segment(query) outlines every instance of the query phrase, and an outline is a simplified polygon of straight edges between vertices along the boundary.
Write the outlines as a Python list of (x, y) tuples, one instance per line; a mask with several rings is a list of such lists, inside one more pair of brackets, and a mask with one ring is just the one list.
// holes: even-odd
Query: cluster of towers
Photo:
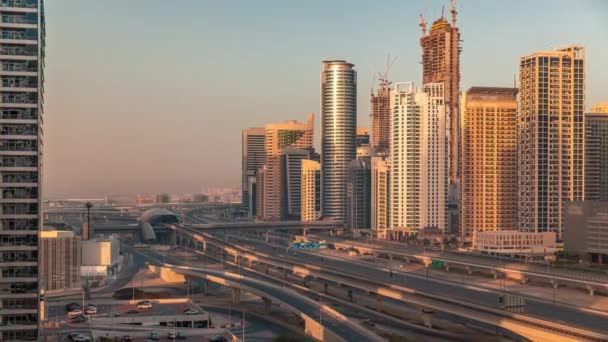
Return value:
[[(243, 132), (243, 201), (252, 216), (267, 220), (293, 218), (305, 220), (328, 219), (340, 221), (352, 230), (368, 230), (373, 236), (397, 239), (416, 234), (423, 229), (470, 238), (477, 231), (518, 230), (524, 232), (554, 232), (559, 240), (563, 231), (562, 209), (566, 201), (585, 200), (585, 190), (597, 197), (605, 196), (606, 171), (600, 155), (607, 115), (587, 115), (597, 128), (586, 131), (584, 108), (584, 49), (579, 46), (535, 53), (520, 59), (520, 87), (472, 87), (466, 91), (460, 92), (460, 33), (456, 25), (457, 10), (452, 2), (450, 23), (442, 16), (427, 29), (427, 22), (421, 17), (422, 83), (420, 87), (411, 82), (389, 82), (387, 73), (381, 77), (377, 89), (372, 89), (370, 102), (371, 132), (368, 143), (357, 131), (357, 80), (354, 65), (343, 60), (324, 60), (321, 75), (321, 156), (312, 149), (312, 124), (267, 125), (265, 129), (248, 129)], [(295, 148), (300, 151), (296, 163), (289, 163)], [(586, 148), (586, 141), (595, 145)]]

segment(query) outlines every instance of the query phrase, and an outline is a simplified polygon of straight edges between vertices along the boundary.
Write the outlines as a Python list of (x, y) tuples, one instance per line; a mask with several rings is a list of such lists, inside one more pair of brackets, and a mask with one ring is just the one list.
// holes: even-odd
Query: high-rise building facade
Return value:
[[(41, 206), (43, 145), (42, 141), (45, 40), (45, 18), (42, 0), (25, 0), (21, 1), (1, 1), (0, 6), (2, 21), (0, 48), (0, 61), (2, 68), (0, 95), (0, 169), (2, 201), (0, 215), (0, 238), (2, 246), (0, 265), (3, 280), (0, 284), (0, 341), (26, 340), (38, 340), (39, 318), (39, 290), (43, 288), (39, 282), (39, 244), (38, 237), (42, 224)], [(10, 260), (10, 256), (17, 256), (19, 260)]]
[(403, 235), (415, 233), (422, 228), (433, 228), (445, 231), (447, 227), (448, 165), (448, 155), (449, 117), (444, 103), (442, 82), (426, 84), (421, 92), (411, 83), (396, 83), (391, 100), (391, 121), (392, 131), (390, 143), (390, 224), (391, 233), (397, 238)]
[(424, 100), (424, 94), (418, 91), (412, 83), (396, 83), (391, 98), (391, 122), (392, 132), (390, 138), (390, 214), (390, 221), (389, 226), (393, 234), (400, 235), (416, 232), (420, 226), (420, 188), (421, 176), (420, 172), (421, 144), (421, 104)]
[(264, 219), (263, 213), (265, 212), (265, 207), (268, 187), (266, 186), (267, 182), (267, 167), (265, 164), (256, 171), (256, 179), (255, 183), (256, 193), (255, 198), (256, 202), (255, 206), (256, 218)]
[(370, 229), (371, 223), (371, 157), (362, 157), (353, 160), (349, 166), (348, 172), (347, 191), (347, 212), (346, 227), (351, 230), (366, 229)]
[(300, 123), (296, 121), (290, 121), (279, 123), (265, 125), (265, 149), (266, 155), (265, 159), (266, 173), (264, 185), (264, 201), (263, 210), (258, 212), (258, 216), (260, 216), (265, 220), (280, 220), (282, 211), (282, 193), (287, 189), (282, 189), (281, 159), (284, 152), (288, 147), (303, 149), (312, 149), (313, 140), (314, 118), (312, 112), (308, 117), (307, 123)]
[(390, 179), (389, 164), (384, 157), (371, 157), (371, 224), (372, 234), (378, 238), (384, 239), (388, 238), (389, 220)]
[(357, 83), (354, 65), (343, 60), (329, 60), (324, 62), (321, 74), (321, 120), (322, 176), (322, 203), (323, 207), (322, 214), (324, 218), (345, 222), (346, 208), (346, 186), (348, 167), (351, 161), (356, 158), (356, 138), (357, 116), (356, 87)]
[(382, 80), (375, 94), (373, 88), (371, 92), (370, 100), (372, 131), (372, 137), (371, 144), (374, 149), (383, 150), (388, 150), (389, 148), (391, 129), (390, 124), (390, 89), (388, 81)]
[(318, 161), (310, 160), (301, 160), (301, 221), (315, 221), (319, 219), (321, 215), (321, 166)]
[(258, 169), (264, 165), (265, 161), (265, 128), (247, 128), (242, 131), (242, 198), (243, 208), (247, 209), (250, 217), (255, 216), (255, 203), (250, 203), (250, 197), (248, 179), (255, 176)]
[(474, 231), (517, 229), (517, 92), (517, 88), (472, 87), (461, 96), (461, 183), (461, 237), (472, 238)]
[(301, 174), (302, 160), (319, 160), (318, 156), (312, 148), (308, 149), (303, 149), (288, 147), (282, 151), (281, 168), (281, 199), (282, 203), (281, 208), (281, 219), (286, 220), (300, 220), (301, 210)]
[(46, 290), (78, 289), (81, 287), (80, 270), (82, 264), (81, 253), (82, 255), (81, 239), (79, 236), (75, 236), (73, 231), (41, 231), (41, 239), (40, 250), (41, 254), (40, 273)]
[(608, 105), (604, 109), (600, 106), (594, 106), (591, 112), (585, 114), (585, 199), (589, 200), (608, 201)]
[(459, 122), (459, 117), (460, 54), (461, 50), (460, 43), (460, 34), (456, 24), (456, 9), (453, 4), (451, 8), (451, 24), (442, 16), (433, 23), (427, 34), (426, 23), (423, 18), (420, 25), (422, 29), (422, 36), (420, 40), (422, 51), (423, 84), (434, 83), (443, 83), (446, 109), (449, 114), (449, 177), (450, 183), (457, 183), (459, 178)]
[(528, 232), (555, 232), (560, 240), (562, 235), (562, 209), (567, 201), (584, 200), (584, 48), (577, 46), (571, 46), (566, 48), (552, 51), (543, 51), (521, 58), (520, 67), (520, 110), (518, 122), (518, 200), (518, 225), (520, 230)]

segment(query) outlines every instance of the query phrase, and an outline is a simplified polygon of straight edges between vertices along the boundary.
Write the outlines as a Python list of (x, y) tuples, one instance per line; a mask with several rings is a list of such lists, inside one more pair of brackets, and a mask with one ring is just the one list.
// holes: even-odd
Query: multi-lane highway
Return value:
[(321, 325), (346, 341), (375, 341), (382, 340), (358, 324), (334, 312), (329, 308), (291, 289), (272, 284), (265, 279), (260, 279), (256, 273), (243, 268), (240, 274), (184, 265), (183, 261), (169, 256), (161, 256), (150, 250), (134, 252), (148, 258), (159, 265), (173, 269), (177, 272), (214, 281), (218, 278), (224, 280), (224, 285), (245, 290), (286, 305), (296, 312), (300, 312), (310, 318), (320, 317), (322, 312), (323, 317)]

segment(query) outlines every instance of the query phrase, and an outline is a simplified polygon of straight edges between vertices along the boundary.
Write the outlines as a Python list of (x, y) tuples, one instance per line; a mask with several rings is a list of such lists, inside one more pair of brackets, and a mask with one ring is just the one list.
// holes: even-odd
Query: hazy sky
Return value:
[[(449, 1), (370, 0), (366, 1), (209, 0), (46, 0), (47, 34), (45, 140), (45, 197), (168, 192), (173, 193), (196, 192), (207, 186), (238, 186), (240, 181), (240, 132), (242, 128), (290, 119), (305, 120), (307, 112), (319, 112), (319, 76), (322, 59), (339, 58), (355, 63), (358, 74), (358, 118), (360, 126), (368, 126), (369, 94), (373, 71), (383, 71), (388, 52), (399, 58), (391, 73), (391, 80), (421, 82), (418, 16), (427, 9), (427, 21), (431, 22), (439, 16), (444, 3), (448, 15)], [(475, 85), (512, 86), (520, 56), (571, 44), (585, 45), (587, 58), (586, 83), (587, 106), (600, 101), (608, 101), (608, 1), (537, 0), (523, 1), (460, 0), (458, 6), (463, 51), (461, 57), (462, 89)]]

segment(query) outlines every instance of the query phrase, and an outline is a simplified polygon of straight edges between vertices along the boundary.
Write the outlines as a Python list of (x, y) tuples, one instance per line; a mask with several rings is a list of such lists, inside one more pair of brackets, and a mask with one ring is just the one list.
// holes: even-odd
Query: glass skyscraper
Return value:
[(322, 214), (324, 218), (345, 222), (346, 212), (346, 188), (348, 168), (351, 161), (356, 159), (356, 129), (357, 125), (356, 114), (356, 73), (354, 65), (343, 60), (328, 60), (323, 62), (323, 67), (321, 75), (321, 114), (322, 182)]
[(0, 34), (1, 85), (0, 92), (0, 209), (0, 341), (38, 341), (39, 301), (39, 291), (44, 288), (44, 284), (39, 284), (38, 271), (38, 237), (41, 224), (41, 192), (43, 97), (45, 32), (43, 0), (0, 0), (1, 23)]

